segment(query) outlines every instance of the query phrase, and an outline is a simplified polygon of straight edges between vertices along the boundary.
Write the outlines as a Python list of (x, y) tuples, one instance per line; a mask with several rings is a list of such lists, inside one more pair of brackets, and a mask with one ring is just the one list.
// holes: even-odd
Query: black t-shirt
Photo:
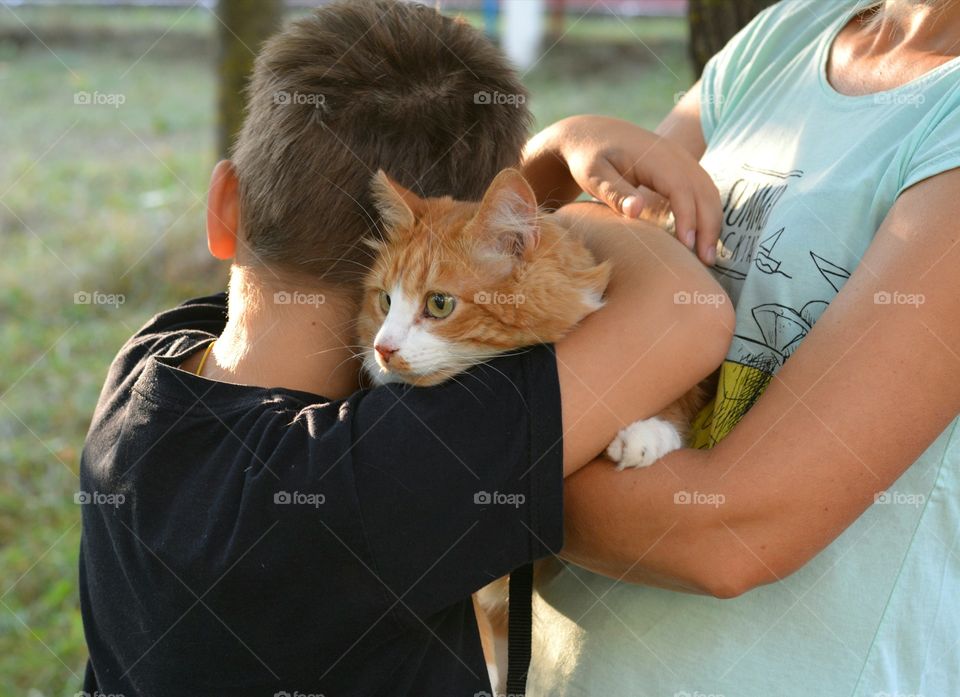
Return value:
[(219, 383), (180, 370), (175, 366), (224, 329), (227, 299), (222, 295), (192, 301), (155, 317), (126, 344), (111, 366), (84, 448), (81, 467), (82, 537), (80, 560), (81, 606), (89, 654), (84, 691), (138, 696), (207, 695), (410, 695), (468, 697), (490, 689), (469, 594), (517, 567), (560, 549), (562, 542), (562, 436), (559, 386), (553, 349), (542, 345), (477, 367), (461, 378), (429, 389), (395, 385), (360, 391), (341, 401), (308, 393)]

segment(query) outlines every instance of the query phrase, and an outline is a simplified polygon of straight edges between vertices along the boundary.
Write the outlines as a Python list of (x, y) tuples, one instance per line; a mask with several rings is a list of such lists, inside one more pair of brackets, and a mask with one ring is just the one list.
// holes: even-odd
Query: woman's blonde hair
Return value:
[(864, 18), (864, 26), (868, 29), (878, 29), (885, 20), (895, 20), (904, 18), (914, 9), (921, 6), (930, 7), (941, 12), (954, 0), (862, 0), (861, 4), (860, 13)]

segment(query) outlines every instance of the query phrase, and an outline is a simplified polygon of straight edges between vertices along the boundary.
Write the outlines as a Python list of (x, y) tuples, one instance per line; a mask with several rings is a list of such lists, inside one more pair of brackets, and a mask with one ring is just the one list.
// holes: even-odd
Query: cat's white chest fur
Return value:
[(611, 460), (616, 463), (618, 471), (630, 467), (647, 467), (666, 454), (683, 446), (681, 436), (676, 427), (665, 420), (658, 417), (648, 419), (635, 422), (622, 429), (608, 447), (606, 453)]

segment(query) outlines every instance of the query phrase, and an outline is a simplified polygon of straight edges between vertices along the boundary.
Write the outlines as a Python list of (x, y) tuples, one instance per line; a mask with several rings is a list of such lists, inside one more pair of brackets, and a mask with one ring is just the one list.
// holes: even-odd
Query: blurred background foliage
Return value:
[[(226, 0), (219, 9), (209, 4), (115, 7), (3, 2), (0, 6), (0, 353), (0, 652), (0, 695), (72, 695), (79, 689), (86, 655), (77, 597), (78, 507), (73, 503), (82, 441), (110, 360), (125, 339), (159, 309), (224, 288), (225, 268), (207, 255), (204, 234), (205, 187), (225, 136), (218, 135), (218, 110), (236, 114), (235, 99), (252, 55), (230, 37), (245, 36), (249, 45), (278, 19), (256, 0)], [(677, 94), (690, 87), (698, 68), (690, 59), (687, 16), (634, 16), (618, 13), (612, 0), (587, 11), (573, 2), (544, 42), (540, 57), (524, 77), (531, 91), (537, 129), (570, 114), (588, 112), (619, 116), (652, 128), (672, 108)], [(696, 31), (715, 34), (708, 52), (747, 19), (735, 1), (694, 0)], [(75, 104), (79, 92), (123, 95), (123, 104)], [(123, 295), (122, 304), (75, 303), (76, 293)], [(441, 3), (442, 9), (482, 26), (480, 8), (453, 9)], [(287, 17), (307, 10), (299, 7), (285, 11)]]

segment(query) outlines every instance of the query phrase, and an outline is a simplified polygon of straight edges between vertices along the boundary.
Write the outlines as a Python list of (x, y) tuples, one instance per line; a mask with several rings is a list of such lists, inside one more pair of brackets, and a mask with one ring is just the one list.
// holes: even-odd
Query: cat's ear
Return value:
[(371, 191), (374, 203), (387, 229), (409, 227), (413, 225), (422, 207), (423, 199), (390, 178), (383, 170), (379, 169), (372, 179), (371, 184)]
[(494, 247), (498, 254), (528, 259), (539, 243), (540, 237), (540, 227), (536, 197), (530, 185), (519, 171), (512, 169), (505, 169), (498, 174), (490, 185), (483, 198), (473, 221), (478, 230)]

